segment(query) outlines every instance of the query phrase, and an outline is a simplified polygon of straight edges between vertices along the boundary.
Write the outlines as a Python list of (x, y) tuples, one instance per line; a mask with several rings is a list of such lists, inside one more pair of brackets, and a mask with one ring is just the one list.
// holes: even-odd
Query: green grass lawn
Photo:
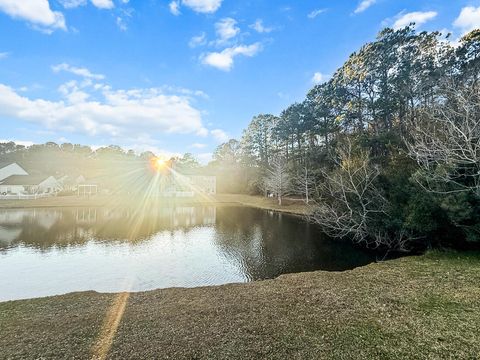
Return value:
[(116, 207), (121, 206), (128, 207), (143, 206), (147, 204), (150, 206), (162, 206), (179, 205), (177, 206), (208, 205), (237, 204), (291, 213), (302, 214), (306, 214), (310, 209), (300, 200), (285, 199), (282, 206), (278, 205), (276, 199), (242, 194), (218, 194), (213, 196), (199, 196), (191, 198), (148, 198), (145, 200), (139, 196), (117, 195), (99, 195), (88, 198), (75, 196), (63, 196), (47, 198), (42, 198), (34, 200), (0, 200), (0, 208), (34, 208), (57, 207)]
[(274, 280), (190, 289), (168, 289), (142, 293), (118, 294), (77, 293), (56, 297), (0, 303), (0, 358), (25, 359), (47, 358), (84, 359), (94, 356), (115, 359), (131, 358), (210, 359), (403, 359), (407, 358), (430, 359), (476, 359), (480, 357), (480, 253), (434, 252), (422, 256), (405, 258), (374, 264), (341, 273), (319, 272), (285, 275)]

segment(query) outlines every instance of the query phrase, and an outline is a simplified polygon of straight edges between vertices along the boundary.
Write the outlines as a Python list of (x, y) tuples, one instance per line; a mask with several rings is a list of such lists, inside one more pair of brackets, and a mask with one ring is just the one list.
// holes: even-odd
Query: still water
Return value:
[(47, 296), (77, 291), (94, 290), (100, 292), (139, 291), (171, 287), (191, 287), (250, 281), (275, 277), (281, 274), (317, 270), (347, 270), (373, 261), (373, 256), (345, 244), (334, 242), (323, 237), (317, 227), (297, 217), (246, 207), (177, 207), (142, 210), (90, 208), (68, 209), (0, 209), (0, 301)]

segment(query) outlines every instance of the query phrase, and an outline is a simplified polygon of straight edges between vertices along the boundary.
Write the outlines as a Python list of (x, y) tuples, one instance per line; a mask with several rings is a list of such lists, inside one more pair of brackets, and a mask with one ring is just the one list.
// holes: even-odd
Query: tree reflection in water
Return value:
[[(297, 217), (258, 209), (230, 206), (192, 207), (153, 207), (143, 212), (127, 208), (8, 209), (0, 210), (0, 276), (1, 300), (49, 295), (81, 290), (118, 291), (125, 290), (122, 284), (129, 283), (134, 291), (176, 286), (196, 286), (248, 281), (270, 278), (286, 273), (319, 270), (344, 270), (365, 264), (373, 260), (374, 256), (344, 243), (334, 242), (323, 236), (319, 228)], [(17, 274), (14, 278), (5, 274)]]

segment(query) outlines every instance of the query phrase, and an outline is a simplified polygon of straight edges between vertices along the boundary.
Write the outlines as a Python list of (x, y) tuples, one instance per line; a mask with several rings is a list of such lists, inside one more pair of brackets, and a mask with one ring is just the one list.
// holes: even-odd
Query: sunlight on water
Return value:
[(361, 265), (371, 260), (368, 256), (347, 245), (340, 245), (321, 238), (316, 228), (297, 218), (254, 209), (238, 207), (177, 207), (152, 210), (140, 219), (129, 209), (109, 209), (91, 208), (50, 210), (44, 209), (0, 210), (0, 300), (6, 300), (46, 296), (77, 291), (93, 290), (104, 292), (141, 291), (171, 287), (191, 287), (250, 281), (274, 277), (284, 273), (321, 269), (342, 270)]

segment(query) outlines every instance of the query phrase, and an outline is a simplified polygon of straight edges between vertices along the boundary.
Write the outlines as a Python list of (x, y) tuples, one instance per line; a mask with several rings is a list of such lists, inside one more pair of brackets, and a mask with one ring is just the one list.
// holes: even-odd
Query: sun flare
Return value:
[(168, 161), (166, 158), (162, 157), (153, 157), (151, 160), (151, 164), (152, 168), (156, 171), (161, 171), (165, 170), (168, 166)]

